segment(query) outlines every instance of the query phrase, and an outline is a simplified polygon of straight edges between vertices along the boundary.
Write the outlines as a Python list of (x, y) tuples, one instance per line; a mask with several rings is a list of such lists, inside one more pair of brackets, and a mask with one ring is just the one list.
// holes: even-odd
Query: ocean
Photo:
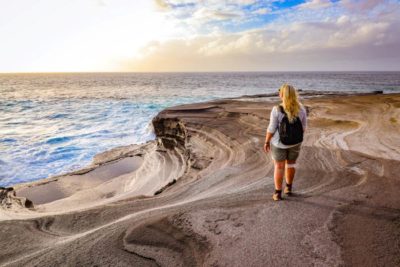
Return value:
[(199, 102), (219, 98), (276, 92), (282, 83), (287, 82), (293, 84), (297, 89), (328, 91), (358, 91), (365, 92), (381, 90), (385, 93), (400, 92), (400, 72), (243, 72), (239, 73), (78, 73), (36, 74), (0, 74), (0, 186), (9, 186), (18, 183), (32, 181), (75, 170), (88, 165), (96, 154), (118, 146), (143, 143), (155, 138), (150, 123), (155, 115), (166, 107), (187, 103)]

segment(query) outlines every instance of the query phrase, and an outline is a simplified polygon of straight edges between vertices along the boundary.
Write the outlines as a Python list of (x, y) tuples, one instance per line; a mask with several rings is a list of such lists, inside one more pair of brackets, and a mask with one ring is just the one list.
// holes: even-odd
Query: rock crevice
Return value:
[(17, 197), (15, 191), (13, 187), (9, 187), (5, 188), (6, 187), (0, 187), (0, 208), (7, 209), (12, 209), (27, 208), (31, 209), (34, 208), (32, 201), (24, 197)]

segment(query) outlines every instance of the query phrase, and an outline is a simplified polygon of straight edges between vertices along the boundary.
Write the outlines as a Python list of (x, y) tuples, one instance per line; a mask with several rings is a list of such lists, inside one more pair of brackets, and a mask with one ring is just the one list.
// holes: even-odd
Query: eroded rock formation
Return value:
[(17, 197), (14, 188), (10, 187), (4, 188), (6, 187), (0, 187), (0, 207), (4, 209), (30, 208), (28, 209), (30, 209), (34, 207), (32, 201), (26, 198), (22, 197)]

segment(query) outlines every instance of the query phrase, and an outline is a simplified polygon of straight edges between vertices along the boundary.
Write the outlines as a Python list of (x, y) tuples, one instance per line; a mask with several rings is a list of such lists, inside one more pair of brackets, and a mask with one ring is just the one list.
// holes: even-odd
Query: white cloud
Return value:
[(347, 22), (348, 24), (350, 20), (349, 16), (344, 15), (340, 16), (337, 20), (337, 23), (339, 26), (343, 26), (347, 24)]
[(301, 9), (318, 9), (330, 7), (332, 4), (333, 3), (329, 0), (311, 0), (299, 5), (298, 7)]
[(269, 8), (262, 8), (255, 10), (251, 13), (262, 15), (264, 15), (271, 12), (271, 9)]

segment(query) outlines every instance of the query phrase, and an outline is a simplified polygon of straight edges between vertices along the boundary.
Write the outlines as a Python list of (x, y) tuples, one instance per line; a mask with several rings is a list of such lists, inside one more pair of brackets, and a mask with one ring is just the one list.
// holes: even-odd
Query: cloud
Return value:
[[(340, 71), (349, 70), (398, 70), (400, 57), (393, 53), (398, 50), (398, 45), (388, 45), (376, 46), (364, 44), (350, 49), (342, 47), (330, 48), (317, 48), (309, 50), (305, 50), (300, 53), (278, 51), (274, 52), (268, 52), (268, 49), (253, 51), (245, 51), (237, 53), (223, 53), (206, 55), (201, 52), (201, 49), (206, 42), (203, 40), (181, 41), (175, 40), (162, 45), (149, 55), (142, 61), (133, 61), (125, 62), (123, 69), (133, 71), (165, 71), (163, 72), (186, 71), (277, 71), (334, 70)], [(179, 55), (175, 54), (179, 50)]]
[(260, 8), (255, 10), (251, 13), (255, 14), (264, 15), (271, 12), (272, 10), (269, 8)]
[(193, 18), (199, 20), (203, 22), (213, 21), (224, 20), (232, 19), (240, 17), (241, 15), (239, 12), (227, 11), (212, 10), (205, 8), (200, 8), (193, 14)]
[(170, 10), (170, 5), (164, 0), (154, 0), (155, 5), (157, 10), (160, 11), (165, 11)]
[(384, 4), (388, 1), (382, 0), (342, 0), (340, 3), (345, 7), (350, 10), (354, 12), (355, 11), (363, 12), (365, 11), (369, 11), (373, 9), (377, 6), (381, 4)]
[(303, 9), (317, 9), (330, 7), (332, 4), (333, 3), (329, 0), (311, 0), (299, 5), (298, 8)]
[[(236, 31), (243, 26), (246, 28), (246, 24), (250, 24), (250, 22), (254, 22), (258, 16), (268, 14), (271, 10), (271, 5), (275, 2), (279, 2), (282, 0), (268, 0), (264, 1), (248, 0), (228, 0), (224, 1), (216, 0), (154, 0), (157, 11), (164, 11), (166, 17), (172, 21), (176, 21), (176, 24), (185, 27), (204, 33), (208, 31), (225, 30)], [(262, 22), (260, 19), (258, 22)]]
[[(358, 69), (369, 70), (400, 69), (400, 55), (398, 51), (400, 47), (400, 4), (396, 2), (383, 3), (378, 1), (342, 1), (333, 3), (329, 1), (315, 0), (278, 12), (272, 11), (266, 7), (247, 8), (251, 13), (261, 14), (271, 12), (275, 12), (276, 18), (254, 28), (245, 29), (236, 31), (225, 31), (218, 27), (211, 31), (203, 25), (209, 21), (236, 24), (253, 17), (246, 11), (229, 6), (224, 9), (218, 9), (219, 3), (214, 6), (201, 6), (192, 11), (194, 15), (181, 20), (185, 22), (183, 27), (196, 26), (190, 35), (175, 38), (162, 42), (153, 42), (141, 49), (141, 58), (124, 61), (121, 68), (125, 70), (140, 71), (202, 71), (243, 70), (345, 70)], [(353, 12), (353, 9), (362, 10), (368, 7), (377, 9), (372, 12)], [(241, 5), (248, 4), (253, 1), (230, 1)], [(202, 27), (202, 32), (196, 27)]]
[[(373, 68), (378, 69), (383, 68), (383, 62), (390, 61), (393, 66), (400, 67), (400, 60), (400, 56), (397, 52), (400, 45), (400, 32), (396, 25), (390, 25), (386, 23), (353, 23), (342, 18), (336, 22), (328, 23), (306, 23), (294, 24), (284, 30), (276, 31), (270, 28), (261, 30), (244, 32), (239, 34), (226, 34), (218, 36), (201, 36), (189, 39), (173, 40), (163, 43), (157, 43), (144, 48), (142, 52), (144, 56), (142, 60), (127, 62), (126, 67), (131, 70), (148, 71), (152, 70), (161, 71), (251, 70), (277, 70), (332, 69), (343, 70), (353, 66), (359, 69)], [(361, 63), (374, 59), (378, 59), (374, 64), (365, 66)], [(343, 29), (339, 26), (344, 20), (348, 28)]]

